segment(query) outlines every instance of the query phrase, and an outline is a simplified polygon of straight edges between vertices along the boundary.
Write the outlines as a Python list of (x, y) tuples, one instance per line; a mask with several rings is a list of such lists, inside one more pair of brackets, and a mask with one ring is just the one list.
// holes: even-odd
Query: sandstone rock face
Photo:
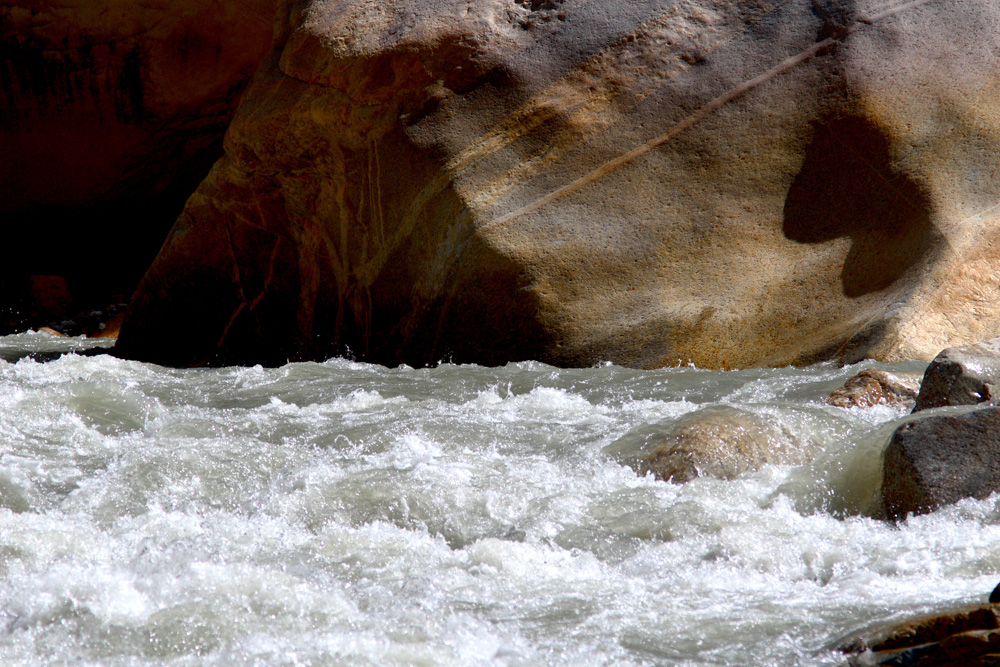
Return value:
[(983, 498), (1000, 489), (1000, 407), (987, 407), (977, 411), (957, 416), (931, 416), (904, 424), (895, 431), (883, 455), (883, 479), (882, 494), (887, 514), (891, 519), (903, 519), (910, 513), (924, 513), (966, 497)]
[(23, 293), (26, 309), (36, 308), (27, 279), (31, 275), (59, 275), (67, 280), (76, 310), (108, 304), (90, 301), (88, 291), (116, 281), (109, 289), (132, 293), (188, 197), (221, 153), (221, 138), (255, 67), (270, 46), (277, 0), (147, 0), (2, 0), (0, 8), (0, 210), (6, 247), (18, 249), (0, 272), (0, 330), (5, 312), (15, 295)]
[(931, 408), (945, 406), (970, 405), (997, 400), (1000, 387), (1000, 337), (985, 342), (961, 347), (945, 349), (936, 356), (926, 370), (913, 412)]
[(273, 49), (262, 63), (226, 137), (226, 154), (192, 197), (134, 298), (119, 340), (120, 354), (171, 364), (280, 362), (346, 352), (374, 362), (422, 364), (447, 359), (492, 364), (529, 357), (560, 365), (587, 365), (606, 360), (641, 368), (691, 361), (704, 368), (803, 363), (829, 358), (928, 359), (944, 346), (977, 340), (1000, 328), (1000, 168), (1000, 84), (995, 57), (1000, 44), (1000, 5), (990, 0), (883, 2), (879, 0), (643, 0), (625, 3), (587, 3), (576, 0), (291, 0), (282, 7)]
[(710, 408), (687, 415), (665, 433), (657, 437), (661, 444), (649, 455), (641, 474), (653, 473), (659, 480), (682, 483), (703, 475), (726, 479), (732, 479), (744, 473), (757, 470), (766, 462), (791, 463), (788, 456), (781, 456), (796, 450), (790, 441), (790, 436), (782, 431), (780, 426), (752, 413), (731, 408)]
[(901, 376), (876, 369), (866, 369), (849, 379), (843, 387), (832, 392), (827, 402), (838, 407), (871, 407), (877, 405), (896, 405), (915, 401), (920, 387), (919, 377)]
[(845, 640), (839, 649), (851, 655), (848, 664), (852, 667), (861, 667), (869, 665), (906, 665), (916, 667), (970, 667), (974, 665), (1000, 665), (1000, 607), (993, 604), (972, 606), (912, 619), (902, 623), (873, 628)]

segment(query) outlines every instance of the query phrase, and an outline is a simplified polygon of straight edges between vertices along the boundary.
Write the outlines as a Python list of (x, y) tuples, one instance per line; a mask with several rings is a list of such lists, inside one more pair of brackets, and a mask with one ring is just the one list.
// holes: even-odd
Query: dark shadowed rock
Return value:
[(0, 208), (6, 215), (43, 206), (84, 207), (130, 194), (148, 194), (165, 188), (186, 162), (218, 140), (234, 113), (241, 91), (270, 44), (276, 0), (225, 0), (209, 3), (190, 0), (135, 2), (123, 0), (6, 0), (0, 7), (0, 33), (4, 58), (0, 62), (0, 143), (5, 151), (0, 166)]
[(828, 398), (828, 403), (838, 407), (871, 407), (877, 405), (895, 405), (915, 401), (920, 385), (920, 377), (898, 375), (875, 369), (866, 369), (849, 379), (842, 388), (835, 390)]
[(6, 247), (18, 249), (0, 265), (0, 333), (49, 321), (58, 314), (36, 299), (36, 286), (28, 276), (54, 276), (67, 282), (74, 312), (108, 304), (114, 294), (130, 294), (153, 258), (187, 198), (222, 153), (221, 140), (250, 76), (270, 45), (276, 0), (150, 0), (4, 0), (0, 6), (0, 215)]
[(122, 355), (173, 364), (281, 362), (347, 352), (371, 362), (422, 364), (447, 359), (494, 364), (528, 357), (563, 366), (586, 366), (605, 360), (636, 367), (657, 367), (689, 360), (704, 368), (805, 363), (821, 359), (928, 359), (945, 346), (974, 340), (982, 330), (1000, 330), (1000, 169), (1000, 79), (995, 74), (1000, 38), (1000, 5), (992, 0), (885, 2), (877, 0), (534, 2), (507, 0), (291, 0), (280, 9), (273, 48), (254, 77), (226, 138), (226, 155), (192, 196), (133, 300), (118, 342)]
[(913, 412), (935, 407), (967, 405), (996, 401), (1000, 387), (1000, 337), (988, 341), (966, 346), (949, 348), (942, 351), (932, 360), (925, 373)]
[(903, 519), (910, 513), (924, 513), (966, 497), (983, 498), (1000, 489), (1000, 407), (988, 407), (969, 413), (956, 416), (931, 416), (906, 423), (894, 432), (883, 455), (883, 482), (882, 493), (887, 515), (893, 519)]

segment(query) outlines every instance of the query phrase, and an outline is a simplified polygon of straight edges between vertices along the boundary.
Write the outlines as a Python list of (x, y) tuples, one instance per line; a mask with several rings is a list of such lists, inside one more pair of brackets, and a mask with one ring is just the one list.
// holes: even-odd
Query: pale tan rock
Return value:
[(196, 192), (138, 290), (118, 343), (120, 354), (167, 363), (281, 362), (344, 353), (387, 363), (429, 364), (444, 358), (493, 364), (527, 357), (569, 367), (605, 361), (654, 368), (686, 361), (714, 368), (840, 360), (928, 358), (944, 346), (1000, 330), (1000, 168), (1000, 88), (995, 55), (1000, 46), (1000, 4), (984, 0), (957, 3), (830, 0), (750, 3), (725, 0), (620, 3), (372, 0), (294, 0), (281, 9), (273, 49), (264, 61), (227, 136), (226, 155)]
[(832, 392), (828, 399), (829, 404), (843, 408), (858, 407), (866, 408), (878, 405), (914, 404), (920, 388), (920, 376), (894, 374), (876, 369), (866, 369), (846, 381), (844, 386)]
[(764, 464), (775, 459), (779, 463), (790, 463), (787, 453), (796, 449), (789, 446), (789, 437), (780, 426), (752, 413), (732, 408), (716, 408), (704, 410), (685, 416), (661, 438), (661, 443), (649, 456), (640, 474), (651, 473), (660, 480), (683, 483), (700, 476), (709, 476), (724, 479), (732, 479), (744, 473), (758, 470)]

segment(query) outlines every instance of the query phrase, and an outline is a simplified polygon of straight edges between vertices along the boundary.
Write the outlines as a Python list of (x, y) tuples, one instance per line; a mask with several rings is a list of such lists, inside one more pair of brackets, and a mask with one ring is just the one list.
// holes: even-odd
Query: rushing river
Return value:
[[(880, 448), (902, 408), (844, 409), (825, 405), (824, 397), (864, 366), (713, 372), (689, 368), (641, 372), (610, 365), (571, 371), (528, 362), (497, 368), (445, 365), (433, 369), (387, 368), (338, 359), (273, 368), (171, 369), (102, 356), (67, 355), (47, 362), (21, 357), (32, 351), (73, 349), (94, 343), (30, 333), (0, 339), (0, 435), (0, 665), (94, 664), (99, 665), (837, 665), (844, 659), (828, 647), (841, 636), (876, 620), (985, 598), (1000, 573), (1000, 511), (996, 498), (962, 503), (896, 526), (874, 518)], [(814, 460), (801, 466), (771, 465), (730, 482), (703, 477), (680, 486), (637, 475), (651, 432), (695, 411), (730, 406), (766, 417)], [(922, 363), (883, 368), (920, 372)]]

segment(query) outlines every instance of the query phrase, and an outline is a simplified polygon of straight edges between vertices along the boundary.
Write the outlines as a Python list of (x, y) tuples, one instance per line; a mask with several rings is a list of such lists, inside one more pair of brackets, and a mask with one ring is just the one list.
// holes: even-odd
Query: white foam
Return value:
[[(894, 526), (863, 516), (878, 462), (877, 428), (901, 417), (898, 409), (845, 410), (824, 405), (822, 398), (857, 369), (779, 369), (724, 373), (687, 369), (645, 372), (609, 366), (564, 371), (530, 361), (494, 369), (471, 366), (389, 369), (342, 360), (282, 367), (180, 371), (113, 359), (71, 355), (47, 364), (24, 360), (0, 368), (0, 656), (16, 664), (327, 664), (838, 664), (839, 658), (824, 648), (838, 636), (885, 615), (982, 597), (992, 588), (1000, 559), (1000, 515), (996, 499), (969, 501)], [(783, 428), (791, 444), (813, 443), (822, 452), (810, 466), (767, 466), (730, 482), (701, 477), (681, 487), (641, 476), (611, 445), (634, 429), (712, 406), (746, 409)]]

